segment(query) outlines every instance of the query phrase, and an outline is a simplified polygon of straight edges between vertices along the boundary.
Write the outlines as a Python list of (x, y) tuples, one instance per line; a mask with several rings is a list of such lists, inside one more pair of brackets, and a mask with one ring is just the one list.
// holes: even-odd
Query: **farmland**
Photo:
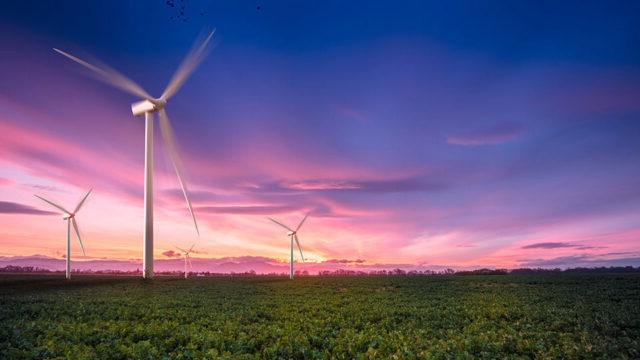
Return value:
[(363, 358), (540, 358), (640, 358), (640, 275), (554, 275), (539, 275), (408, 277), (302, 277), (294, 280), (267, 277), (158, 278), (150, 282), (135, 278), (77, 277), (68, 282), (53, 276), (3, 276), (0, 281), (0, 358), (155, 359), (225, 358), (234, 359), (275, 358), (333, 358), (340, 359)]

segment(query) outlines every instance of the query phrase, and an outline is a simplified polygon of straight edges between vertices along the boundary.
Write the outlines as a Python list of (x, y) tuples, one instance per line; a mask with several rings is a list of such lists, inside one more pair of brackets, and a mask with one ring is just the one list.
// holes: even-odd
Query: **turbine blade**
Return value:
[(52, 202), (40, 196), (36, 195), (33, 195), (36, 197), (47, 203), (56, 208), (60, 210), (66, 214), (72, 214), (67, 210), (63, 208), (63, 207)]
[(304, 263), (304, 257), (302, 251), (297, 234), (293, 236), (295, 237), (294, 238), (298, 247), (301, 257), (301, 258)]
[(193, 220), (197, 234), (199, 235), (199, 231), (195, 215), (190, 198), (189, 198), (187, 186), (183, 176), (183, 167), (178, 152), (174, 134), (168, 117), (163, 108), (159, 112), (160, 125), (161, 133), (165, 143), (180, 185), (189, 210)]
[(300, 229), (307, 218), (309, 214), (308, 212), (302, 220), (297, 227), (295, 231), (297, 232)]
[(53, 50), (81, 65), (93, 71), (98, 77), (98, 79), (119, 89), (136, 96), (149, 100), (153, 100), (153, 98), (140, 86), (128, 78), (117, 71), (104, 64), (102, 64), (94, 60), (96, 64), (92, 64), (70, 54), (56, 48), (53, 48)]
[(193, 271), (193, 267), (190, 257), (187, 257), (187, 262), (188, 260), (189, 267), (191, 270), (192, 271)]
[(175, 248), (184, 253), (187, 253), (187, 251), (179, 247), (177, 247)]
[(188, 78), (192, 72), (196, 69), (200, 62), (204, 59), (208, 52), (207, 46), (215, 32), (215, 29), (204, 38), (196, 42), (174, 74), (172, 78), (160, 98), (162, 100), (167, 100), (177, 92)]
[(73, 226), (79, 241), (83, 254), (83, 256), (86, 256), (85, 249), (81, 238), (79, 229), (76, 221), (74, 216), (74, 218), (71, 219), (72, 223)]
[(290, 231), (294, 231), (292, 229), (285, 225), (272, 218), (268, 217), (268, 219), (284, 228)]
[(191, 252), (195, 245), (196, 244), (191, 244), (193, 245), (189, 248), (189, 252)]
[(81, 208), (92, 191), (92, 189), (91, 188), (80, 202), (79, 202), (74, 211), (74, 214), (78, 212)]

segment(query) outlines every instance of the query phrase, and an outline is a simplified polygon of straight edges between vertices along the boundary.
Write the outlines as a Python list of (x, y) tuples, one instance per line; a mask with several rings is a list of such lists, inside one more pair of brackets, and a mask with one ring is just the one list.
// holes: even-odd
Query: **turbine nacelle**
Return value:
[(75, 214), (66, 214), (63, 216), (63, 220), (68, 220), (75, 217)]
[(289, 231), (287, 234), (287, 236), (292, 236), (296, 234), (297, 233), (293, 231)]
[(147, 99), (131, 104), (131, 109), (134, 116), (141, 116), (146, 113), (150, 113), (158, 111), (165, 107), (166, 103), (166, 100), (157, 99), (153, 101)]

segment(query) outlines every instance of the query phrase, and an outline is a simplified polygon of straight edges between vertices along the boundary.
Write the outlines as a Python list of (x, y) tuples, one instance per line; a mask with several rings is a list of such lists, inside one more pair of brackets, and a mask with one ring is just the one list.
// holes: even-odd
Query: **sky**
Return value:
[(72, 259), (138, 261), (142, 256), (144, 120), (131, 114), (130, 104), (139, 100), (93, 79), (85, 69), (54, 52), (53, 47), (106, 63), (159, 96), (184, 56), (201, 32), (216, 28), (213, 50), (166, 108), (176, 133), (201, 233), (197, 237), (168, 156), (156, 133), (155, 172), (155, 259), (173, 259), (175, 248), (194, 245), (200, 261), (225, 259), (251, 267), (258, 262), (282, 265), (290, 256), (287, 235), (266, 218), (271, 216), (293, 227), (310, 212), (300, 236), (308, 267), (315, 270), (343, 266), (423, 268), (552, 267), (640, 265), (640, 4), (636, 1), (603, 2), (381, 1), (77, 1), (47, 1), (5, 3), (0, 14), (0, 255), (3, 261), (27, 257), (62, 259), (65, 251), (65, 224), (59, 214), (32, 195), (37, 194), (72, 207), (90, 187), (94, 191), (77, 217), (87, 251), (85, 257), (73, 238)]

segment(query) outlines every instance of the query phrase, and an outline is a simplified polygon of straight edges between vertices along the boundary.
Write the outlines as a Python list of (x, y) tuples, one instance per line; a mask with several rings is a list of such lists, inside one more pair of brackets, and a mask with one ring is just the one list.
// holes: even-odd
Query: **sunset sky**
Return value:
[[(311, 263), (382, 265), (387, 264), (437, 268), (640, 265), (640, 2), (546, 2), (306, 1), (174, 1), (174, 8), (161, 1), (49, 1), (4, 3), (0, 15), (0, 257), (43, 255), (60, 259), (65, 250), (66, 223), (33, 195), (38, 194), (72, 207), (90, 187), (94, 192), (78, 217), (88, 255), (83, 258), (75, 238), (72, 256), (77, 260), (142, 258), (144, 119), (131, 116), (130, 104), (139, 100), (93, 79), (83, 68), (52, 51), (53, 47), (108, 63), (158, 97), (202, 29), (217, 29), (212, 52), (167, 107), (180, 147), (202, 235), (196, 235), (169, 160), (156, 133), (156, 259), (166, 259), (165, 252), (196, 243), (197, 257), (288, 260), (288, 240), (284, 232), (266, 219), (269, 215), (293, 226), (309, 211), (311, 215), (300, 233), (304, 253)], [(178, 17), (183, 2), (185, 15)]]

